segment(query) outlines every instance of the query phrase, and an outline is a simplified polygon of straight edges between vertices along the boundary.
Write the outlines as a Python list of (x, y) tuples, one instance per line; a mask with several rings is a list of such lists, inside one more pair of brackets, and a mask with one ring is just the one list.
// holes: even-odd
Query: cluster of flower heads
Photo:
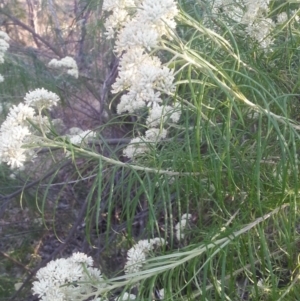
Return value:
[(123, 154), (129, 158), (134, 158), (145, 153), (157, 142), (161, 140), (162, 139), (166, 138), (167, 132), (165, 129), (155, 128), (151, 128), (145, 132), (145, 136), (133, 138), (130, 142), (128, 146), (123, 150)]
[(106, 34), (108, 38), (114, 38), (117, 34), (118, 38), (118, 42), (116, 44), (116, 51), (120, 54), (132, 46), (141, 46), (147, 49), (157, 47), (161, 36), (165, 35), (170, 37), (170, 30), (174, 29), (177, 26), (173, 18), (179, 13), (174, 0), (166, 0), (162, 1), (158, 0), (105, 0), (103, 3), (103, 10), (112, 14), (105, 21)]
[[(31, 124), (37, 125), (39, 129), (45, 132), (49, 127), (48, 119), (41, 115), (41, 111), (44, 109), (50, 109), (58, 103), (59, 99), (57, 95), (42, 88), (30, 92), (25, 95), (25, 102), (11, 107), (5, 120), (0, 127), (0, 163), (6, 162), (12, 168), (21, 168), (25, 161), (31, 160), (35, 154), (32, 150), (24, 148), (26, 144), (35, 143), (41, 139), (41, 136), (37, 135), (37, 128)], [(35, 113), (37, 109), (38, 114)]]
[(160, 238), (152, 238), (154, 239), (146, 240), (141, 240), (130, 249), (128, 250), (127, 255), (127, 261), (125, 265), (125, 273), (128, 274), (136, 273), (142, 270), (142, 268), (150, 251), (151, 251), (156, 247), (164, 246), (166, 243), (164, 239)]
[(242, 18), (242, 23), (246, 25), (246, 31), (248, 35), (259, 43), (262, 48), (267, 50), (273, 42), (271, 32), (275, 26), (275, 24), (271, 18), (268, 18), (269, 4), (270, 0), (258, 0), (254, 1), (244, 0), (246, 7), (246, 11)]
[(34, 294), (38, 295), (41, 301), (63, 301), (88, 300), (101, 301), (108, 300), (96, 296), (96, 293), (93, 299), (88, 298), (95, 292), (95, 288), (100, 286), (104, 288), (106, 285), (103, 280), (100, 270), (92, 267), (93, 265), (93, 259), (82, 253), (74, 253), (71, 257), (54, 260), (50, 262), (43, 268), (42, 268), (36, 273), (37, 281), (33, 282), (33, 286), (32, 289)]
[(58, 95), (43, 88), (39, 88), (27, 93), (24, 98), (25, 102), (25, 105), (27, 105), (37, 109), (40, 113), (43, 109), (51, 109), (52, 107), (57, 105), (60, 99), (59, 99)]
[[(282, 12), (277, 15), (275, 19), (269, 18), (270, 12), (270, 0), (214, 0), (212, 7), (212, 12), (214, 15), (223, 16), (227, 19), (233, 20), (234, 21), (245, 26), (245, 31), (248, 36), (255, 40), (259, 43), (260, 47), (266, 51), (270, 50), (273, 43), (272, 31), (277, 24), (281, 24), (287, 21), (288, 17), (286, 12)], [(296, 12), (291, 11), (291, 15)], [(226, 24), (231, 26), (230, 22)], [(295, 18), (297, 21), (298, 17)]]
[[(0, 64), (4, 63), (4, 55), (8, 48), (9, 48), (9, 44), (8, 43), (10, 39), (8, 35), (5, 32), (1, 31), (0, 32)], [(3, 76), (0, 73), (0, 82), (3, 82), (4, 80)]]
[(193, 215), (189, 214), (186, 213), (182, 215), (181, 219), (175, 226), (175, 234), (178, 241), (180, 241), (184, 239), (185, 235), (185, 231), (188, 226), (190, 219), (191, 221), (192, 216)]
[(171, 95), (175, 92), (174, 75), (174, 71), (163, 65), (159, 58), (148, 53), (151, 49), (156, 49), (159, 45), (162, 37), (172, 39), (172, 32), (175, 28), (176, 24), (174, 19), (178, 13), (178, 9), (174, 0), (105, 0), (103, 4), (103, 10), (111, 14), (105, 23), (107, 37), (112, 38), (116, 36), (116, 40), (115, 51), (118, 55), (122, 55), (119, 66), (118, 77), (112, 87), (112, 93), (118, 93), (126, 90), (128, 92), (122, 95), (120, 102), (117, 107), (117, 113), (121, 114), (125, 112), (131, 113), (138, 112), (146, 107), (149, 112), (149, 116), (146, 124), (149, 129), (143, 137), (134, 138), (124, 150), (124, 155), (130, 158), (134, 158), (148, 151), (152, 145), (156, 142), (166, 137), (167, 133), (163, 126), (169, 121), (176, 123), (180, 117), (180, 110), (178, 105), (172, 106), (163, 104), (162, 94)]
[(68, 74), (76, 78), (78, 78), (78, 67), (76, 61), (71, 57), (67, 56), (60, 60), (54, 59), (53, 59), (48, 63), (49, 67), (51, 67), (59, 69), (63, 69), (67, 70), (67, 74)]
[[(107, 297), (99, 296), (99, 290), (104, 288), (109, 289), (109, 285), (105, 283), (100, 270), (93, 267), (93, 259), (82, 253), (74, 253), (71, 257), (59, 259), (49, 262), (46, 267), (40, 269), (36, 275), (37, 281), (34, 281), (32, 289), (34, 294), (38, 295), (41, 301), (54, 301), (83, 300), (108, 301)], [(140, 240), (131, 248), (127, 251), (127, 260), (124, 267), (125, 273), (128, 277), (132, 277), (132, 274), (137, 273), (142, 270), (148, 256), (156, 248), (167, 245), (165, 240), (159, 237), (148, 240)], [(184, 230), (187, 226), (188, 221), (192, 218), (191, 214), (183, 214), (180, 222), (175, 226), (176, 232), (176, 236), (179, 241), (184, 238)], [(136, 295), (125, 292), (114, 299), (116, 301), (136, 300)], [(164, 297), (164, 289), (159, 290), (159, 298), (161, 301)]]
[(140, 47), (130, 48), (126, 53), (124, 53), (120, 61), (119, 68), (118, 77), (112, 87), (113, 88), (112, 92), (117, 93), (128, 89), (128, 94), (123, 95), (117, 109), (118, 114), (128, 111), (130, 113), (136, 112), (147, 105), (150, 106), (157, 104), (162, 103), (161, 93), (171, 93), (175, 91), (174, 78), (173, 71), (162, 64), (158, 57), (151, 56)]
[(80, 145), (87, 142), (91, 139), (95, 138), (96, 134), (96, 133), (90, 130), (83, 131), (82, 129), (75, 127), (69, 129), (69, 134), (67, 135), (71, 143), (76, 145)]
[[(33, 294), (38, 295), (41, 301), (54, 301), (83, 300), (106, 301), (109, 299), (102, 297), (98, 297), (97, 289), (107, 288), (108, 286), (104, 281), (100, 270), (92, 267), (93, 265), (93, 259), (82, 253), (74, 253), (71, 257), (54, 260), (48, 263), (45, 267), (40, 269), (36, 275), (37, 281), (34, 281), (32, 288)], [(125, 265), (125, 273), (130, 274), (135, 273), (141, 270), (148, 254), (156, 247), (165, 245), (164, 239), (160, 238), (156, 238), (148, 240), (141, 240), (130, 249), (128, 250), (127, 257), (127, 261)], [(136, 295), (125, 292), (125, 293), (115, 298), (115, 301), (136, 300)]]

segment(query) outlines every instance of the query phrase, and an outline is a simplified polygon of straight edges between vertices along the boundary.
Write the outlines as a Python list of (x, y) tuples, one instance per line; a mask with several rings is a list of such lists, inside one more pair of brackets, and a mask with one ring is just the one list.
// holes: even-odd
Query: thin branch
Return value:
[[(0, 211), (0, 218), (2, 218), (3, 213), (4, 215), (5, 210), (11, 199), (21, 194), (26, 190), (34, 186), (40, 182), (44, 180), (54, 174), (57, 170), (57, 168), (55, 168), (42, 177), (42, 178), (31, 182), (26, 185), (18, 190), (8, 195), (4, 196), (1, 196), (0, 194), (0, 200), (3, 201), (3, 204), (1, 204)], [(66, 162), (61, 166), (58, 168), (63, 168), (71, 163), (71, 160), (69, 160)]]
[[(26, 0), (28, 9), (28, 22), (30, 25), (33, 31), (36, 33), (34, 18), (33, 9), (34, 11), (33, 6), (31, 0)], [(40, 46), (40, 44), (36, 37), (36, 36), (33, 35), (33, 38), (35, 43), (38, 49)]]
[(55, 48), (46, 40), (38, 34), (31, 28), (27, 25), (15, 17), (11, 15), (7, 12), (1, 8), (0, 9), (0, 14), (2, 14), (4, 15), (14, 22), (14, 24), (15, 24), (21, 27), (29, 32), (33, 35), (33, 37), (39, 40), (43, 43), (50, 49), (58, 56), (61, 58), (63, 57), (61, 51)]
[(59, 41), (59, 46), (63, 48), (64, 54), (65, 57), (66, 51), (65, 44), (64, 40), (62, 36), (60, 27), (56, 12), (54, 5), (53, 0), (48, 0), (47, 2), (48, 8), (50, 12), (52, 19), (53, 22), (55, 27), (54, 30), (57, 37)]
[(11, 261), (17, 265), (21, 267), (28, 273), (30, 273), (30, 269), (29, 269), (20, 262), (15, 259), (14, 258), (10, 256), (6, 253), (0, 250), (0, 255), (1, 255), (7, 259)]
[(112, 67), (103, 84), (102, 89), (100, 100), (100, 116), (101, 116), (103, 112), (105, 107), (104, 105), (108, 91), (115, 80), (118, 74), (119, 60), (119, 58), (115, 58), (115, 59), (113, 62)]

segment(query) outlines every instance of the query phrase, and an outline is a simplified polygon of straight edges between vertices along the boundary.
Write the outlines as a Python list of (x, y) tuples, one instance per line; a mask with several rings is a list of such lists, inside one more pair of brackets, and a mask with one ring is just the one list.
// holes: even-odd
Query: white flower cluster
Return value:
[[(30, 160), (34, 157), (34, 151), (27, 149), (23, 145), (35, 142), (41, 138), (35, 135), (36, 129), (27, 121), (29, 121), (37, 125), (43, 131), (48, 128), (48, 120), (40, 115), (42, 108), (48, 109), (57, 104), (59, 98), (56, 94), (43, 89), (37, 89), (26, 94), (25, 99), (25, 103), (21, 103), (17, 106), (15, 105), (11, 107), (5, 121), (2, 124), (0, 128), (0, 163), (6, 162), (12, 168), (18, 168), (22, 167), (25, 161)], [(39, 115), (36, 115), (35, 109), (39, 110)]]
[(95, 296), (93, 300), (87, 297), (85, 300), (84, 296), (93, 294), (99, 285), (104, 288), (107, 284), (99, 284), (103, 279), (100, 270), (92, 267), (94, 260), (83, 253), (74, 253), (72, 256), (66, 259), (62, 258), (49, 262), (46, 267), (42, 268), (37, 272), (36, 276), (38, 280), (34, 282), (32, 289), (34, 294), (37, 294), (41, 301), (64, 301), (87, 300), (102, 301), (107, 300)]
[[(8, 48), (9, 48), (9, 44), (8, 43), (10, 39), (8, 35), (5, 32), (1, 31), (0, 32), (0, 64), (4, 63), (4, 55)], [(0, 74), (0, 83), (4, 81), (4, 77)]]
[(126, 291), (123, 295), (116, 298), (115, 297), (115, 301), (125, 301), (132, 300), (136, 300), (136, 295), (132, 294), (128, 294)]
[(78, 78), (78, 67), (76, 61), (71, 57), (67, 56), (60, 60), (54, 59), (51, 60), (48, 65), (51, 67), (61, 69), (59, 68), (65, 69), (67, 70), (67, 74), (68, 74), (76, 78)]
[[(113, 37), (117, 34), (115, 50), (118, 55), (123, 54), (120, 60), (118, 73), (118, 77), (112, 87), (112, 93), (118, 93), (127, 89), (127, 94), (122, 95), (120, 102), (117, 107), (117, 113), (120, 114), (126, 112), (132, 113), (144, 108), (148, 107), (150, 112), (147, 121), (147, 125), (150, 129), (145, 133), (145, 137), (140, 137), (134, 138), (124, 150), (123, 154), (128, 157), (133, 159), (149, 150), (151, 146), (160, 140), (166, 137), (167, 133), (165, 129), (160, 129), (169, 121), (178, 122), (180, 115), (179, 105), (175, 107), (163, 105), (161, 94), (163, 93), (169, 95), (175, 91), (174, 74), (172, 70), (162, 64), (158, 57), (149, 55), (147, 51), (158, 47), (162, 37), (172, 39), (172, 31), (176, 26), (174, 19), (178, 13), (178, 9), (174, 0), (105, 0), (103, 4), (103, 9), (108, 12), (112, 12), (105, 24), (108, 37)], [(157, 130), (155, 127), (161, 127)]]
[[(38, 296), (39, 300), (44, 301), (83, 301), (87, 300), (98, 301), (108, 301), (107, 297), (99, 296), (99, 290), (106, 289), (110, 289), (109, 284), (106, 284), (100, 270), (93, 267), (93, 259), (85, 254), (77, 252), (68, 258), (57, 259), (50, 262), (43, 268), (39, 269), (36, 275), (37, 280), (33, 282), (32, 287), (33, 294)], [(127, 261), (125, 267), (125, 274), (135, 273), (141, 270), (147, 256), (155, 247), (159, 247), (166, 244), (165, 240), (161, 238), (156, 238), (148, 240), (141, 240), (128, 251), (127, 256)], [(136, 295), (125, 292), (113, 299), (116, 301), (121, 301), (136, 300)], [(159, 291), (159, 299), (162, 300), (164, 296), (164, 288)]]
[(123, 25), (131, 19), (129, 10), (135, 7), (135, 3), (134, 0), (105, 0), (103, 3), (103, 10), (112, 13), (106, 20), (104, 25), (106, 29), (106, 34), (108, 38), (114, 38), (116, 32), (118, 32), (123, 26)]
[(118, 77), (113, 85), (112, 93), (117, 93), (124, 90), (128, 90), (127, 94), (123, 95), (117, 109), (118, 114), (128, 111), (130, 113), (132, 113), (139, 110), (147, 105), (151, 106), (162, 102), (161, 96), (161, 92), (169, 94), (175, 92), (175, 86), (173, 82), (174, 78), (173, 71), (162, 65), (160, 61), (157, 57), (152, 57), (148, 54), (140, 47), (138, 47), (129, 49), (122, 57), (119, 66)]
[(127, 146), (123, 151), (123, 155), (127, 156), (126, 157), (134, 159), (144, 154), (149, 151), (150, 151), (152, 145), (153, 146), (154, 145), (159, 141), (165, 138), (167, 134), (167, 130), (158, 128), (150, 128), (145, 132), (145, 136), (143, 137), (139, 137), (133, 138)]
[(69, 129), (70, 134), (68, 135), (67, 135), (70, 140), (70, 141), (72, 144), (79, 145), (83, 143), (83, 142), (87, 142), (92, 139), (95, 138), (96, 134), (96, 133), (90, 130), (88, 130), (84, 131), (78, 128), (73, 128)]
[(180, 221), (175, 225), (175, 234), (178, 241), (184, 240), (185, 234), (184, 232), (188, 225), (189, 220), (191, 220), (192, 216), (191, 214), (183, 214)]
[[(229, 19), (246, 26), (245, 31), (248, 36), (257, 41), (262, 49), (269, 51), (271, 46), (273, 42), (272, 32), (276, 25), (276, 23), (269, 17), (270, 13), (270, 0), (214, 0), (212, 7), (212, 14), (225, 17), (225, 20)], [(277, 24), (281, 24), (287, 21), (288, 17), (286, 12), (281, 12), (276, 16)], [(229, 27), (233, 24), (226, 22)], [(208, 21), (211, 18), (207, 18)], [(291, 13), (294, 14), (293, 10)]]
[(58, 95), (52, 92), (50, 92), (43, 88), (39, 88), (29, 92), (25, 95), (24, 100), (25, 98), (25, 104), (27, 105), (35, 108), (40, 112), (44, 109), (50, 109), (54, 106), (56, 106), (60, 99), (59, 99)]
[(118, 40), (116, 50), (120, 55), (123, 50), (128, 50), (129, 47), (139, 45), (149, 49), (157, 46), (159, 41), (160, 37), (164, 35), (170, 37), (170, 30), (174, 29), (177, 26), (173, 18), (179, 13), (174, 0), (141, 0), (137, 1), (131, 0), (105, 0), (103, 4), (103, 10), (112, 13), (105, 22), (106, 34), (108, 38), (113, 38), (117, 32)]
[[(249, 36), (258, 42), (263, 49), (267, 50), (269, 46), (273, 43), (270, 33), (274, 27), (274, 22), (269, 18), (267, 18), (268, 14), (270, 0), (237, 0), (239, 1), (231, 0), (217, 0), (213, 2), (212, 10), (213, 14), (221, 15), (225, 17), (225, 19), (229, 19), (241, 24), (244, 24), (246, 27), (245, 31)], [(229, 27), (233, 24), (226, 22)]]
[(281, 13), (277, 15), (277, 23), (281, 24), (285, 23), (288, 19), (288, 16), (286, 12), (281, 12)]
[(244, 15), (243, 4), (242, 0), (238, 0), (234, 2), (233, 0), (214, 0), (212, 6), (212, 13), (215, 18), (216, 14), (219, 18), (221, 15), (225, 17), (225, 21), (226, 25), (228, 26), (232, 25), (228, 22), (226, 22), (227, 19), (232, 20), (238, 23), (240, 23), (243, 15)]
[(146, 240), (141, 240), (130, 249), (128, 250), (127, 255), (127, 261), (125, 265), (125, 273), (128, 274), (135, 273), (141, 270), (146, 260), (146, 258), (150, 251), (151, 251), (156, 247), (162, 246), (166, 244), (165, 240), (161, 238), (152, 238), (154, 239)]
[(149, 126), (154, 127), (163, 125), (170, 121), (174, 122), (172, 123), (176, 123), (179, 121), (181, 114), (181, 109), (178, 105), (174, 107), (166, 105), (167, 106), (161, 106), (157, 105), (152, 107), (147, 118), (146, 123)]
[(241, 22), (246, 25), (246, 31), (249, 36), (257, 41), (260, 45), (263, 50), (268, 50), (273, 41), (271, 34), (272, 31), (275, 26), (275, 24), (272, 19), (267, 17), (269, 12), (269, 4), (270, 0), (257, 0), (253, 1), (248, 0), (244, 0), (246, 7), (246, 12), (243, 17)]

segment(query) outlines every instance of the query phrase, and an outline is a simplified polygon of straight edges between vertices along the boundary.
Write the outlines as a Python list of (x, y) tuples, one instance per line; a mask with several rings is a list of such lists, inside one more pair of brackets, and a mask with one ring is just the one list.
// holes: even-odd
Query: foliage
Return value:
[[(28, 194), (26, 203), (33, 215), (40, 216), (48, 230), (52, 227), (58, 239), (63, 240), (82, 222), (85, 234), (85, 244), (107, 278), (92, 292), (84, 297), (121, 298), (122, 293), (131, 293), (141, 300), (296, 300), (299, 293), (299, 260), (298, 175), (299, 121), (298, 114), (299, 64), (298, 53), (299, 43), (299, 4), (280, 1), (255, 1), (257, 10), (250, 15), (257, 18), (245, 21), (252, 8), (250, 1), (217, 1), (213, 2), (182, 0), (178, 4), (177, 26), (159, 40), (156, 46), (144, 53), (161, 61), (155, 67), (173, 70), (175, 90), (164, 90), (159, 84), (152, 89), (161, 93), (159, 105), (180, 109), (180, 120), (162, 118), (157, 128), (161, 133), (164, 128), (167, 132), (166, 138), (147, 139), (147, 130), (151, 129), (147, 118), (156, 106), (153, 100), (143, 99), (144, 104), (126, 110), (120, 109), (120, 104), (135, 89), (139, 88), (132, 73), (122, 90), (115, 83), (111, 94), (110, 89), (116, 78), (116, 62), (122, 66), (131, 46), (109, 66), (107, 61), (113, 57), (113, 42), (104, 39), (109, 9), (100, 1), (79, 1), (81, 9), (76, 16), (76, 31), (84, 41), (77, 44), (78, 48), (64, 44), (65, 53), (59, 59), (72, 54), (80, 68), (78, 80), (49, 67), (48, 63), (55, 52), (43, 45), (37, 55), (21, 52), (26, 59), (21, 59), (16, 51), (8, 51), (6, 61), (1, 67), (1, 74), (8, 76), (2, 84), (2, 99), (14, 98), (13, 103), (19, 103), (27, 91), (40, 87), (56, 92), (62, 100), (62, 106), (75, 119), (88, 121), (87, 125), (82, 127), (79, 143), (72, 142), (72, 133), (58, 128), (53, 119), (60, 116), (59, 110), (45, 111), (50, 120), (49, 133), (40, 132), (41, 144), (26, 144), (28, 148), (41, 151), (35, 162), (24, 163), (25, 170), (12, 171), (24, 187), (21, 191)], [(143, 240), (156, 239), (167, 243), (152, 244), (139, 253), (139, 269), (128, 269), (127, 252), (133, 256)], [(2, 163), (0, 178), (11, 184), (10, 170)], [(142, 150), (128, 159), (124, 150), (131, 145), (133, 150), (143, 145)], [(108, 134), (116, 128), (126, 136), (116, 141)], [(59, 52), (57, 35), (47, 33), (51, 38), (48, 42)], [(59, 209), (65, 203), (70, 212), (69, 219), (65, 220)], [(133, 18), (137, 12), (132, 7), (126, 18)], [(2, 195), (13, 195), (13, 191), (3, 189)], [(94, 131), (95, 135), (81, 134), (84, 130)], [(63, 194), (72, 199), (64, 202)], [(76, 126), (73, 120), (66, 128)], [(35, 185), (27, 186), (26, 178)], [(61, 232), (60, 225), (68, 225)], [(4, 105), (3, 115), (9, 110)], [(17, 281), (24, 282), (23, 274)], [(115, 33), (122, 32), (122, 25)], [(70, 37), (64, 32), (65, 41)], [(261, 31), (255, 30), (258, 23)], [(84, 103), (86, 110), (81, 112)]]

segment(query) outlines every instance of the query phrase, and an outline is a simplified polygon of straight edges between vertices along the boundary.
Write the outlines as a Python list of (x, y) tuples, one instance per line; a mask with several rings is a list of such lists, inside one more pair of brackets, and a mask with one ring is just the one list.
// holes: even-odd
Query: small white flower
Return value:
[(177, 123), (179, 120), (181, 115), (181, 111), (179, 107), (166, 106), (162, 106), (158, 104), (158, 105), (153, 106), (147, 118), (146, 123), (149, 126), (154, 127), (166, 124), (168, 122), (167, 121), (171, 120), (172, 122)]
[(167, 130), (163, 129), (151, 128), (145, 132), (145, 137), (139, 137), (133, 138), (127, 146), (123, 151), (123, 155), (129, 158), (134, 159), (137, 157), (146, 153), (150, 150), (150, 146), (163, 139), (167, 136)]
[(103, 3), (103, 10), (108, 11), (108, 12), (113, 11), (118, 8), (124, 8), (122, 9), (134, 7), (135, 5), (135, 4), (134, 0), (104, 0)]
[(120, 31), (115, 47), (115, 51), (120, 55), (124, 51), (131, 47), (143, 47), (149, 50), (158, 46), (159, 38), (158, 32), (149, 23), (141, 22), (140, 23), (137, 19), (133, 19), (126, 24), (124, 28)]
[(6, 119), (1, 126), (1, 130), (9, 130), (14, 126), (20, 125), (24, 126), (28, 126), (30, 124), (25, 121), (30, 120), (31, 120), (35, 117), (35, 113), (34, 109), (25, 104), (21, 103), (17, 105), (13, 105), (9, 110), (8, 115)]
[(175, 225), (175, 234), (178, 241), (179, 241), (183, 240), (185, 236), (184, 232), (187, 226), (189, 221), (192, 217), (192, 216), (193, 215), (185, 213), (187, 214), (183, 214), (180, 221)]
[(25, 104), (38, 109), (40, 111), (43, 109), (49, 109), (53, 107), (54, 106), (56, 106), (60, 99), (59, 99), (58, 95), (52, 92), (50, 92), (43, 88), (39, 88), (27, 93), (24, 98), (25, 100)]
[(0, 31), (0, 39), (2, 39), (8, 42), (10, 39), (6, 32)]
[(150, 142), (140, 137), (136, 137), (135, 139), (134, 137), (123, 151), (123, 155), (129, 158), (134, 158), (144, 154), (149, 151), (149, 144)]
[(272, 43), (273, 43), (272, 37), (270, 35), (275, 25), (271, 18), (266, 18), (264, 19), (260, 19), (251, 24), (248, 25), (246, 29), (246, 33), (252, 38), (254, 39), (260, 44), (261, 48), (267, 51)]
[(67, 75), (68, 74), (73, 77), (78, 78), (78, 70), (76, 69), (70, 69), (67, 71)]
[(13, 180), (17, 179), (16, 178), (16, 175), (13, 173), (9, 175), (9, 178)]
[(152, 57), (145, 53), (140, 46), (137, 48), (130, 48), (123, 56), (120, 63), (118, 77), (113, 85), (112, 93), (117, 93), (124, 90), (128, 90), (129, 92), (121, 97), (121, 101), (117, 108), (117, 113), (120, 114), (127, 111), (130, 113), (137, 111), (147, 105), (153, 105), (162, 102), (161, 95), (161, 91), (168, 94), (173, 92), (174, 86), (172, 82), (174, 79), (173, 73), (166, 67), (161, 65), (161, 63), (157, 57)]
[(157, 0), (145, 0), (138, 6), (138, 10), (137, 19), (144, 22), (148, 22), (154, 25), (156, 29), (160, 36), (164, 35), (170, 38), (169, 31), (175, 28), (176, 24), (173, 19), (175, 18), (179, 12), (177, 8), (176, 2), (173, 0), (163, 0), (165, 1)]
[(164, 298), (165, 294), (164, 289), (160, 289), (158, 293), (159, 294), (159, 298), (160, 300), (164, 300)]
[(0, 162), (5, 162), (13, 168), (17, 168), (21, 167), (26, 160), (26, 150), (22, 146), (26, 138), (31, 134), (27, 127), (16, 125), (8, 129), (1, 131), (0, 129)]
[(172, 93), (175, 91), (176, 87), (174, 83), (174, 70), (167, 68), (169, 67), (163, 66), (161, 69), (157, 78), (156, 87), (166, 93)]
[(80, 131), (76, 134), (72, 135), (68, 135), (69, 138), (71, 143), (76, 145), (80, 145), (83, 142), (85, 142), (89, 140), (90, 139), (95, 137), (95, 133), (94, 132), (89, 130), (83, 131), (79, 129)]
[(5, 40), (0, 38), (0, 54), (2, 55), (6, 52), (9, 47), (9, 45)]
[(277, 22), (280, 24), (284, 23), (288, 20), (288, 16), (286, 12), (283, 12), (277, 15)]
[(143, 265), (146, 260), (146, 255), (143, 249), (137, 247), (133, 247), (128, 251), (127, 256), (127, 261), (124, 268), (125, 269), (125, 273), (128, 274), (134, 273), (140, 271)]
[(142, 99), (137, 100), (131, 95), (133, 94), (129, 93), (122, 96), (120, 102), (117, 107), (117, 114), (121, 114), (127, 111), (127, 112), (132, 113), (146, 107), (146, 105), (145, 101), (141, 100)]
[(72, 76), (76, 78), (78, 78), (78, 67), (76, 61), (71, 57), (67, 56), (60, 60), (54, 59), (53, 59), (50, 61), (48, 65), (51, 67), (56, 68), (63, 68), (67, 69), (67, 73)]
[(70, 135), (78, 135), (82, 133), (84, 131), (80, 128), (76, 127), (73, 127), (68, 130), (68, 131)]
[(151, 128), (145, 132), (145, 135), (146, 139), (151, 141), (156, 142), (160, 140), (165, 138), (167, 135), (167, 130), (163, 129), (155, 128)]
[(32, 287), (33, 293), (38, 295), (41, 300), (46, 301), (60, 300), (64, 301), (71, 300), (83, 300), (85, 295), (94, 293), (93, 282), (100, 283), (102, 279), (100, 270), (91, 267), (92, 261), (91, 257), (89, 257), (82, 253), (74, 253), (70, 258), (64, 259), (64, 258), (55, 260), (48, 263), (46, 267), (42, 268), (37, 272), (36, 276), (38, 280), (34, 282)]
[(15, 290), (18, 291), (19, 289), (23, 284), (24, 283), (17, 282), (19, 283), (15, 283), (14, 286)]
[(88, 256), (87, 255), (83, 253), (77, 252), (78, 253), (73, 253), (73, 254), (70, 259), (72, 262), (77, 263), (83, 263), (87, 265), (87, 266), (91, 266), (93, 265), (93, 261), (92, 257)]
[(294, 20), (297, 22), (299, 22), (300, 18), (298, 15), (298, 10), (292, 10), (291, 13), (291, 15), (295, 15), (296, 13), (296, 16), (294, 16)]
[(127, 257), (127, 261), (125, 265), (125, 273), (128, 274), (135, 273), (141, 270), (146, 260), (146, 257), (150, 251), (154, 249), (155, 246), (161, 246), (166, 244), (165, 240), (161, 238), (152, 238), (154, 239), (146, 240), (141, 240), (130, 249), (128, 250)]
[[(4, 63), (4, 55), (7, 50), (9, 47), (8, 41), (10, 40), (9, 36), (4, 32), (0, 30), (0, 64)], [(4, 81), (4, 77), (0, 74), (0, 83)]]
[(114, 38), (116, 32), (118, 32), (124, 25), (126, 23), (130, 21), (130, 16), (127, 10), (126, 9), (117, 7), (117, 8), (114, 9), (112, 15), (109, 16), (106, 20), (104, 24), (106, 31), (105, 35), (106, 35), (108, 39), (110, 39)]
[(48, 119), (42, 116), (37, 116), (34, 109), (29, 105), (39, 107), (46, 103), (48, 107), (54, 104), (56, 101), (55, 97), (59, 98), (55, 94), (45, 90), (45, 91), (34, 93), (35, 91), (27, 94), (27, 100), (25, 104), (23, 103), (10, 107), (7, 117), (0, 127), (0, 163), (5, 162), (13, 168), (22, 168), (25, 162), (33, 159), (35, 155), (34, 151), (24, 147), (28, 144), (37, 142), (42, 138), (35, 134), (40, 132), (33, 126), (29, 123), (32, 122), (45, 132), (49, 131), (49, 127), (50, 127)]
[(123, 295), (116, 298), (115, 297), (115, 301), (123, 301), (132, 300), (136, 300), (136, 295), (132, 294), (128, 294), (126, 291)]

